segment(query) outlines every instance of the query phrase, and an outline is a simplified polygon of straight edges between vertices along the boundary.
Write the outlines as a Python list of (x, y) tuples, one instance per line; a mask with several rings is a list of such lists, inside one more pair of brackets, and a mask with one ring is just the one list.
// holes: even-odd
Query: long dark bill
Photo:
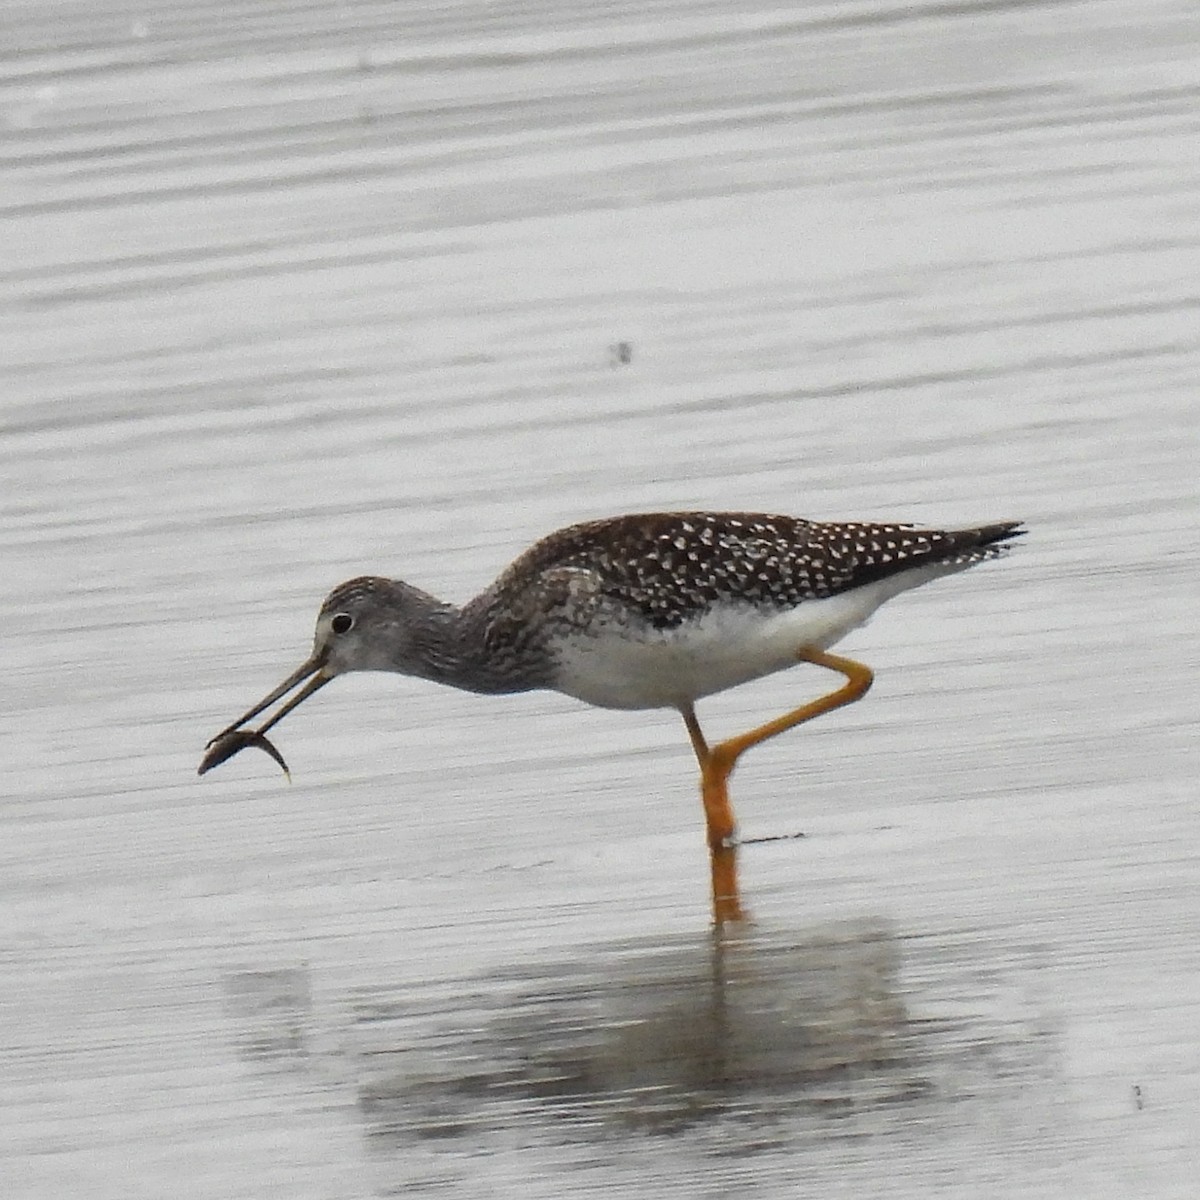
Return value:
[(232, 734), (306, 680), (309, 681), (255, 732), (261, 734), (273, 726), (306, 699), (326, 684), (333, 676), (324, 672), (324, 656), (314, 655), (257, 704), (245, 713), (236, 721), (221, 731), (207, 743), (207, 748)]

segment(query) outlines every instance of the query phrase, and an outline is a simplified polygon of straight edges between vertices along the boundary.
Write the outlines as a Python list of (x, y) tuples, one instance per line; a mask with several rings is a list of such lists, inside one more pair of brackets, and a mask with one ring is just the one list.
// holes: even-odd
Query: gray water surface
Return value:
[[(0, 1189), (8, 1197), (708, 1196), (1191, 1197), (1200, 1129), (1200, 833), (1194, 745), (1197, 707), (1196, 380), (1200, 373), (1200, 14), (1168, 0), (958, 5), (520, 4), (80, 3), (5, 6), (0, 82), (0, 613), (5, 629), (0, 753)], [(868, 699), (748, 755), (734, 788), (746, 845), (740, 857), (751, 926), (713, 934), (694, 760), (675, 715), (600, 712), (551, 694), (482, 699), (388, 676), (339, 680), (278, 727), (294, 786), (261, 754), (195, 777), (203, 742), (303, 660), (320, 597), (354, 573), (389, 573), (462, 601), (533, 539), (571, 520), (660, 507), (717, 507), (952, 524), (1022, 517), (1033, 533), (1011, 558), (898, 599), (841, 647), (878, 671)], [(803, 668), (708, 700), (700, 715), (713, 736), (746, 728), (819, 693), (823, 673)]]

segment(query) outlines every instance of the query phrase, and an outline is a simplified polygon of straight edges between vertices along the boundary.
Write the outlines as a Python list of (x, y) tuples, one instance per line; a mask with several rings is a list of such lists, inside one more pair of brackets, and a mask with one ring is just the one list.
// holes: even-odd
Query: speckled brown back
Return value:
[(748, 513), (679, 512), (630, 515), (572, 526), (550, 535), (518, 557), (489, 590), (494, 600), (523, 590), (527, 583), (552, 568), (580, 568), (595, 574), (606, 599), (634, 609), (656, 628), (672, 628), (723, 600), (736, 600), (771, 608), (791, 608), (805, 601), (830, 596), (914, 567), (939, 563), (964, 565), (1003, 554), (1005, 540), (1021, 534), (1017, 523), (1002, 523), (958, 531), (919, 530), (908, 525), (859, 522), (814, 522), (786, 516)]

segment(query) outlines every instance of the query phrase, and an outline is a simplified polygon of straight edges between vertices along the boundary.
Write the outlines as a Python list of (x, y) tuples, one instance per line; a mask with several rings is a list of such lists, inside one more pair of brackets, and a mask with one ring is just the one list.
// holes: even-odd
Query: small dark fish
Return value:
[(257, 746), (266, 752), (279, 764), (290, 782), (290, 771), (280, 752), (268, 739), (264, 734), (255, 730), (240, 729), (221, 734), (209, 743), (197, 773), (202, 775), (249, 746)]

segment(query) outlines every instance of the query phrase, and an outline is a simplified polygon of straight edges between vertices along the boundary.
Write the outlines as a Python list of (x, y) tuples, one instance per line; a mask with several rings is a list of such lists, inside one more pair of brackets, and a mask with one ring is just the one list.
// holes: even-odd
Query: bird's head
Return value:
[(325, 598), (318, 615), (310, 664), (328, 678), (351, 671), (402, 670), (408, 656), (415, 612), (425, 594), (401, 582), (377, 577), (358, 577), (338, 586)]
[(304, 663), (258, 703), (210, 741), (209, 747), (227, 740), (250, 721), (280, 700), (285, 701), (254, 733), (261, 735), (334, 677), (352, 671), (387, 670), (405, 672), (416, 656), (413, 637), (420, 615), (437, 606), (430, 596), (402, 582), (375, 577), (358, 577), (338, 586), (325, 598), (317, 618), (312, 653)]

